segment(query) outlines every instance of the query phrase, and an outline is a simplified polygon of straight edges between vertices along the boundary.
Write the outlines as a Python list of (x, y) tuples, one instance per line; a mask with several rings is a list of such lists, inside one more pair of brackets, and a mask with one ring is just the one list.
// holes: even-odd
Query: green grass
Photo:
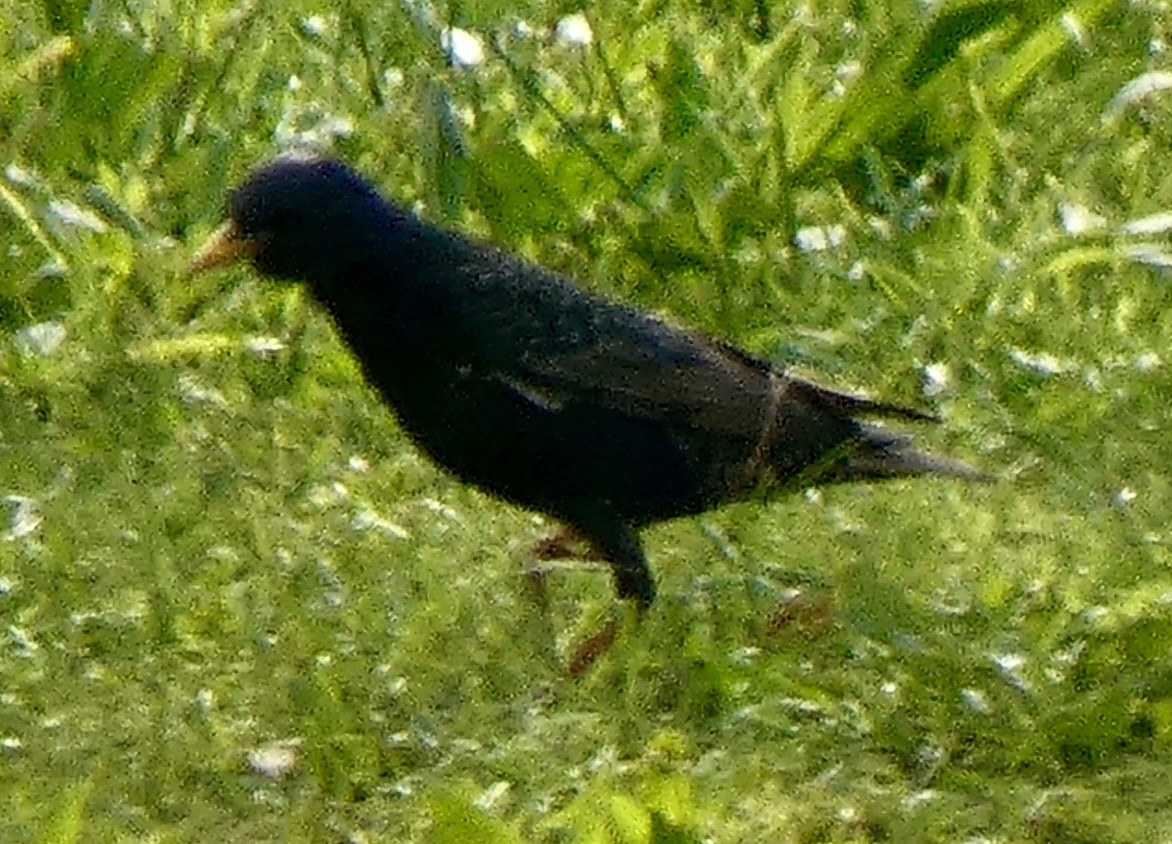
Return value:
[[(1156, 2), (988, 2), (595, 3), (590, 46), (558, 42), (552, 29), (576, 8), (551, 4), (120, 2), (0, 0), (0, 493), (7, 509), (0, 545), (0, 838), (5, 841), (864, 842), (1149, 842), (1172, 836), (1172, 490), (1170, 226), (1132, 234), (1122, 228), (1172, 205), (1172, 92), (1114, 100), (1130, 81), (1167, 70), (1172, 24)], [(938, 409), (946, 423), (923, 440), (1000, 475), (998, 483), (909, 482), (745, 504), (646, 533), (663, 600), (579, 683), (561, 676), (568, 655), (613, 610), (609, 578), (587, 567), (553, 574), (543, 613), (522, 574), (526, 548), (545, 526), (442, 475), (410, 447), (311, 302), (238, 271), (192, 282), (181, 271), (195, 244), (217, 224), (228, 186), (297, 137), (330, 147), (428, 216), (496, 240), (610, 295), (659, 310), (833, 384)], [(448, 24), (478, 35), (485, 57), (472, 68), (451, 67), (439, 44)], [(262, 750), (294, 760), (278, 777), (263, 774)], [(925, 372), (947, 372), (947, 381), (925, 399)], [(1085, 233), (1070, 224), (1080, 208), (1099, 217)], [(833, 248), (801, 249), (819, 230)]]

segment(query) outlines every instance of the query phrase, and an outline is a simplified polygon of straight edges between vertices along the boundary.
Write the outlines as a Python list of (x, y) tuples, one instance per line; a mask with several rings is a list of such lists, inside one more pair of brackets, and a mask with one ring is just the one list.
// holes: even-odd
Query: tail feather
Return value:
[(798, 391), (806, 400), (822, 407), (836, 411), (844, 416), (899, 418), (916, 422), (940, 422), (939, 417), (921, 410), (879, 401), (856, 395), (832, 390), (810, 382), (794, 379), (787, 384), (787, 389)]
[(843, 482), (890, 479), (928, 475), (950, 476), (976, 481), (992, 481), (991, 476), (960, 461), (928, 454), (915, 449), (913, 439), (907, 435), (897, 434), (876, 426), (863, 424), (858, 427), (862, 435), (848, 449), (842, 458), (834, 463), (830, 472), (830, 480)]
[(779, 475), (800, 483), (804, 479), (817, 484), (879, 480), (931, 475), (941, 475), (981, 481), (993, 480), (990, 476), (962, 462), (917, 451), (910, 436), (861, 420), (867, 417), (884, 417), (916, 422), (939, 422), (938, 418), (926, 412), (834, 391), (806, 381), (792, 379), (787, 382), (785, 400), (780, 407), (773, 443), (771, 461)]

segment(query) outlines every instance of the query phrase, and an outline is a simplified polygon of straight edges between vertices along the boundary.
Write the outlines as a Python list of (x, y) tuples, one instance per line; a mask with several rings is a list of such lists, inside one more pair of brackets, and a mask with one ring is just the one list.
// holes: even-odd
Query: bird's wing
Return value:
[(771, 413), (779, 378), (769, 365), (719, 341), (713, 341), (642, 314), (626, 311), (616, 323), (596, 326), (587, 342), (551, 347), (529, 346), (506, 367), (516, 386), (528, 386), (537, 395), (561, 402), (590, 403), (634, 417), (658, 420), (752, 442), (760, 437)]
[(493, 379), (548, 410), (572, 404), (579, 410), (585, 406), (712, 433), (755, 444), (768, 424), (782, 378), (769, 364), (720, 341), (711, 340), (639, 310), (596, 297), (558, 275), (481, 244), (461, 238), (460, 296), (447, 299), (448, 311), (464, 328), (452, 327), (459, 339), (450, 347), (483, 376)]

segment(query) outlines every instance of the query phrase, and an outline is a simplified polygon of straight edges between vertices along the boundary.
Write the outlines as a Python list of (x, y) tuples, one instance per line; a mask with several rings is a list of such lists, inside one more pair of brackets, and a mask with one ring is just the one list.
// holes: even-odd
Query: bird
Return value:
[(225, 221), (193, 256), (187, 270), (194, 275), (241, 260), (265, 278), (305, 285), (354, 354), (364, 379), (374, 387), (415, 445), (452, 475), (514, 505), (544, 514), (565, 528), (539, 546), (546, 559), (583, 552), (609, 565), (618, 597), (645, 612), (656, 599), (656, 586), (640, 538), (640, 530), (659, 522), (693, 515), (757, 496), (822, 485), (935, 475), (978, 480), (984, 474), (962, 462), (918, 451), (910, 436), (874, 420), (935, 421), (927, 412), (835, 390), (789, 374), (768, 360), (644, 310), (597, 295), (568, 278), (457, 230), (437, 225), (386, 196), (348, 164), (325, 155), (283, 154), (257, 167), (227, 195)]

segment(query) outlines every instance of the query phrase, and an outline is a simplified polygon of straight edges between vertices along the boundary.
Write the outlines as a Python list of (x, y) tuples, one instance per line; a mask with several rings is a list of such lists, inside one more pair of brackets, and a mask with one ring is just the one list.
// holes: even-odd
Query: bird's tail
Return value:
[(991, 476), (961, 461), (929, 454), (916, 450), (912, 437), (876, 426), (859, 423), (860, 437), (844, 450), (845, 454), (829, 467), (823, 482), (843, 482), (890, 479), (926, 475), (941, 475), (980, 481), (991, 481)]
[(779, 406), (771, 460), (779, 475), (798, 483), (820, 484), (901, 478), (925, 475), (940, 475), (987, 481), (990, 476), (962, 462), (919, 452), (908, 435), (863, 420), (870, 418), (889, 418), (920, 422), (936, 422), (937, 418), (925, 412), (834, 391), (803, 380), (787, 380), (783, 399)]

